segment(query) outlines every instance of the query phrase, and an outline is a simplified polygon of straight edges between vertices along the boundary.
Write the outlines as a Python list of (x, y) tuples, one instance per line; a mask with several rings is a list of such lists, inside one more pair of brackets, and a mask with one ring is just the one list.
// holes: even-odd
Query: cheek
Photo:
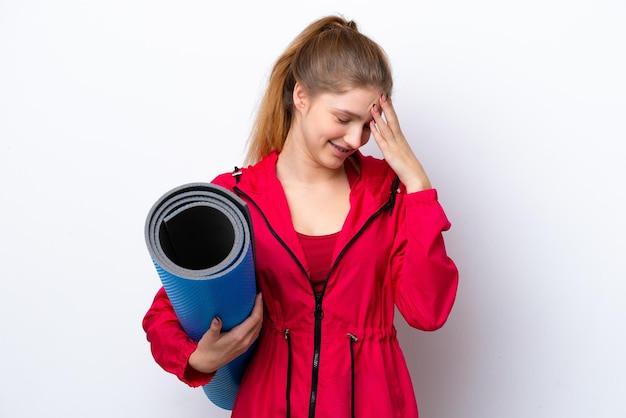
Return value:
[(312, 117), (305, 120), (303, 124), (303, 127), (308, 137), (313, 140), (325, 139), (330, 140), (344, 136), (346, 131), (344, 127), (325, 117)]
[(324, 129), (320, 129), (320, 133), (325, 137), (329, 139), (341, 138), (347, 134), (348, 130), (344, 127), (340, 125), (336, 124), (328, 124)]

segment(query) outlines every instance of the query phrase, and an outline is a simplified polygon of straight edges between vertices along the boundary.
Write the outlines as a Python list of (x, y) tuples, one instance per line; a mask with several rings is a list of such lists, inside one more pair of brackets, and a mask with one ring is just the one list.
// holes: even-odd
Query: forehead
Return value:
[(355, 114), (363, 118), (369, 118), (369, 111), (372, 105), (376, 103), (382, 92), (373, 88), (353, 88), (341, 93), (322, 93), (316, 96), (315, 101), (330, 110)]

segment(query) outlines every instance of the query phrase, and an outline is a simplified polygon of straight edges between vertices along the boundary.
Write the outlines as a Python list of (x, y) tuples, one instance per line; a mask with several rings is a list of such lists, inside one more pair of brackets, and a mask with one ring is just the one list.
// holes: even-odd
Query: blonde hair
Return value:
[(393, 84), (390, 65), (386, 54), (380, 46), (368, 37), (359, 32), (357, 25), (354, 21), (349, 21), (339, 16), (327, 16), (315, 21), (308, 26), (292, 41), (284, 52), (276, 61), (270, 75), (267, 88), (260, 102), (250, 137), (246, 163), (253, 164), (274, 151), (281, 151), (291, 124), (293, 113), (293, 91), (296, 81), (304, 86), (311, 96), (323, 93), (341, 93), (353, 88), (379, 88), (385, 95), (390, 95)]

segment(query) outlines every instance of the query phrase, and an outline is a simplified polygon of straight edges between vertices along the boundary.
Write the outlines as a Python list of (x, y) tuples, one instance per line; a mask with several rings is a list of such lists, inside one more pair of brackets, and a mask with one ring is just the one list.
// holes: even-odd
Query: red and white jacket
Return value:
[[(255, 165), (241, 170), (240, 176), (225, 173), (215, 178), (213, 182), (234, 191), (250, 206), (255, 244), (255, 265), (258, 287), (263, 294), (264, 308), (263, 328), (242, 381), (232, 413), (232, 417), (293, 417), (415, 418), (418, 414), (412, 383), (394, 328), (394, 310), (396, 306), (409, 325), (420, 330), (437, 330), (446, 322), (455, 300), (458, 281), (457, 268), (446, 252), (442, 233), (451, 227), (433, 189), (407, 194), (386, 161), (356, 153), (360, 173), (351, 188), (350, 200), (351, 208), (339, 235), (333, 258), (334, 262), (320, 295), (316, 296), (309, 278), (310, 269), (293, 225), (284, 191), (276, 175), (277, 153), (272, 153)], [(163, 368), (191, 386), (200, 386), (209, 382), (213, 375), (195, 372), (186, 362), (197, 345), (182, 331), (165, 291), (160, 289), (143, 322), (154, 358)]]

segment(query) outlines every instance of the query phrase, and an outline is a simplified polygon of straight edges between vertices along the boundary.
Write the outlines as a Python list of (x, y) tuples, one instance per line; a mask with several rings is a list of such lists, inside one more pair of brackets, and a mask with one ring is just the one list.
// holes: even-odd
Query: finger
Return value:
[(260, 294), (256, 296), (255, 303), (251, 312), (248, 318), (235, 327), (231, 330), (242, 338), (247, 338), (251, 337), (255, 340), (258, 335), (262, 325), (263, 311), (263, 307), (262, 298)]
[(383, 113), (384, 113), (387, 124), (393, 131), (397, 127), (399, 127), (398, 118), (390, 98), (383, 94), (380, 98), (379, 101)]
[(205, 340), (215, 341), (219, 339), (220, 336), (223, 323), (219, 317), (215, 317), (211, 323), (209, 330), (203, 335), (202, 339)]
[(262, 294), (260, 293), (256, 295), (255, 303), (253, 309), (250, 316), (254, 316), (258, 321), (262, 320), (263, 314), (263, 307)]
[(373, 120), (370, 124), (370, 129), (373, 134), (375, 139), (379, 145), (387, 140), (391, 139), (392, 132), (389, 128), (386, 121), (382, 116), (381, 112), (380, 105), (376, 104), (372, 108), (371, 112)]
[(248, 320), (251, 325), (250, 332), (253, 336), (256, 340), (256, 338), (260, 332), (262, 326), (263, 316), (263, 306), (262, 295), (263, 294), (259, 293), (256, 298), (254, 307)]

